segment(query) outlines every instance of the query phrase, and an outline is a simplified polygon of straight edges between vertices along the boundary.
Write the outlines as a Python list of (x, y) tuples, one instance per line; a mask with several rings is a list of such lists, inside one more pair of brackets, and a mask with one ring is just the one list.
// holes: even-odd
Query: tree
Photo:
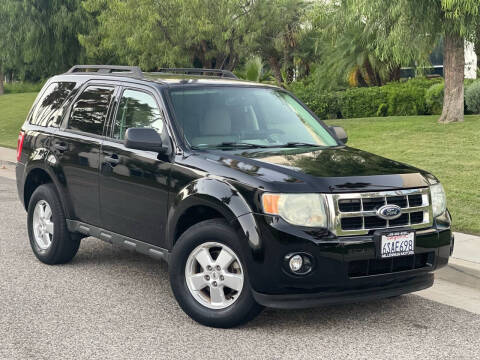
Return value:
[(392, 58), (397, 64), (406, 65), (413, 61), (420, 59), (428, 63), (428, 55), (442, 36), (444, 40), (444, 63), (445, 93), (443, 110), (439, 122), (444, 123), (463, 121), (464, 115), (464, 88), (463, 84), (464, 74), (464, 39), (472, 40), (479, 21), (480, 3), (476, 0), (398, 0), (393, 2), (378, 0), (343, 0), (348, 6), (351, 11), (352, 18), (365, 23), (365, 32), (375, 34), (375, 52), (380, 59)]
[(239, 71), (236, 71), (236, 75), (243, 79), (250, 81), (259, 82), (271, 82), (273, 79), (272, 75), (270, 71), (266, 71), (264, 64), (262, 60), (259, 56), (253, 56), (245, 62), (243, 69)]
[(85, 9), (96, 18), (97, 27), (79, 37), (86, 49), (88, 57), (94, 60), (111, 56), (124, 63), (139, 65), (146, 69), (155, 69), (168, 66), (190, 66), (226, 69), (231, 70), (235, 67), (239, 59), (240, 44), (247, 30), (247, 20), (255, 3), (253, 0), (230, 0), (215, 2), (204, 0), (165, 0), (161, 1), (151, 0), (85, 0), (84, 5)]
[(295, 56), (300, 44), (299, 41), (304, 34), (307, 25), (305, 21), (309, 8), (309, 3), (303, 0), (263, 0), (256, 3), (254, 14), (250, 18), (249, 31), (246, 37), (246, 41), (245, 45), (249, 52), (258, 55), (268, 63), (278, 84), (281, 85), (284, 81), (288, 84), (293, 80), (295, 65)]
[(88, 20), (80, 5), (80, 0), (56, 0), (50, 1), (28, 0), (21, 1), (15, 0), (1, 0), (0, 5), (0, 28), (2, 36), (0, 38), (0, 70), (7, 72), (14, 72), (22, 79), (38, 80), (42, 78), (64, 70), (81, 60), (82, 56), (82, 49), (77, 38), (77, 33), (85, 27)]
[(316, 76), (318, 84), (324, 88), (340, 88), (347, 82), (352, 87), (375, 86), (381, 86), (390, 81), (399, 80), (399, 66), (388, 59), (381, 60), (375, 53), (374, 45), (376, 40), (373, 35), (364, 31), (365, 24), (360, 21), (349, 22), (341, 21), (345, 26), (333, 28), (327, 25), (321, 35), (324, 37), (322, 48), (323, 52), (321, 57), (320, 64), (317, 69)]
[(20, 53), (18, 46), (12, 45), (14, 44), (21, 43), (23, 35), (21, 31), (19, 31), (22, 25), (21, 21), (15, 21), (15, 14), (19, 13), (20, 5), (18, 2), (8, 1), (0, 2), (0, 34), (3, 34), (0, 38), (0, 95), (4, 94), (4, 81), (5, 73), (16, 64), (20, 63)]

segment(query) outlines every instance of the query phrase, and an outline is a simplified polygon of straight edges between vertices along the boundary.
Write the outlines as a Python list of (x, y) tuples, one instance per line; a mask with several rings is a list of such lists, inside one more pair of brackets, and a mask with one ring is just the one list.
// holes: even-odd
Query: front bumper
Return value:
[(257, 303), (267, 307), (289, 309), (295, 309), (313, 307), (323, 305), (349, 303), (372, 300), (391, 297), (422, 290), (432, 286), (434, 281), (434, 276), (431, 272), (392, 281), (380, 282), (374, 286), (357, 289), (348, 289), (341, 291), (325, 291), (316, 293), (300, 294), (278, 294), (274, 295), (268, 294), (264, 294), (253, 291), (253, 296)]
[[(258, 250), (250, 252), (250, 256), (246, 257), (250, 283), (257, 303), (270, 307), (299, 308), (331, 303), (340, 303), (395, 296), (427, 288), (433, 284), (433, 272), (448, 264), (453, 238), (450, 228), (450, 218), (447, 213), (444, 219), (439, 219), (433, 227), (416, 231), (415, 254), (408, 257), (380, 259), (377, 253), (376, 238), (373, 233), (365, 236), (337, 237), (324, 233), (317, 233), (291, 226), (280, 220), (257, 214), (255, 218), (261, 244)], [(313, 271), (301, 277), (288, 272), (284, 264), (285, 255), (296, 252), (308, 253), (312, 256), (314, 263)]]

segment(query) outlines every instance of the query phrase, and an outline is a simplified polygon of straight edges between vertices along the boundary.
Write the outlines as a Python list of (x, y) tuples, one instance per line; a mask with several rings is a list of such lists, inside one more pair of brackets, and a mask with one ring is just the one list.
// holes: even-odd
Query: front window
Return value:
[(153, 96), (141, 91), (127, 89), (123, 93), (116, 116), (114, 126), (114, 139), (123, 140), (127, 129), (133, 127), (147, 127), (155, 129), (159, 134), (163, 134), (163, 116)]
[(207, 88), (170, 90), (176, 120), (182, 129), (186, 140), (193, 148), (232, 147), (236, 146), (259, 147), (308, 146), (318, 146), (325, 147), (339, 145), (333, 137), (303, 106), (287, 93), (276, 89), (241, 87), (209, 87)]

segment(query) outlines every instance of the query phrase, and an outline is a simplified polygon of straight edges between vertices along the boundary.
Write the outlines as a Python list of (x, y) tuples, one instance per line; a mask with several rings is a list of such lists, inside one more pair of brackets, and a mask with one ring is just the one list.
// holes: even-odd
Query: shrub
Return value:
[(290, 84), (289, 90), (291, 91), (315, 113), (320, 119), (327, 119), (336, 118), (341, 116), (338, 100), (338, 93), (334, 92), (326, 92), (318, 91), (312, 83), (296, 82)]
[(6, 94), (13, 93), (20, 93), (35, 92), (39, 92), (43, 86), (44, 82), (37, 83), (21, 82), (15, 82), (11, 83), (5, 83), (5, 92)]
[(405, 82), (396, 82), (388, 84), (382, 87), (387, 95), (388, 115), (393, 116), (422, 115), (427, 113), (427, 106), (425, 100), (425, 95), (426, 91), (432, 83), (430, 80), (422, 79), (415, 79)]
[(480, 81), (476, 81), (466, 88), (465, 93), (465, 102), (468, 110), (475, 114), (480, 114)]
[(425, 99), (427, 106), (428, 112), (431, 114), (441, 114), (443, 106), (444, 90), (444, 83), (438, 83), (433, 85), (427, 90), (425, 95)]
[[(443, 79), (439, 78), (433, 79), (417, 78), (402, 82), (393, 82), (381, 87), (372, 87), (352, 88), (342, 91), (330, 92), (320, 91), (315, 85), (315, 81), (310, 78), (305, 81), (292, 83), (288, 88), (322, 119), (335, 117), (350, 118), (381, 116), (391, 116), (420, 115), (441, 111), (443, 100), (437, 98), (439, 89), (443, 88)], [(427, 103), (426, 92), (429, 92), (429, 98), (432, 103)]]
[(382, 103), (378, 108), (376, 115), (378, 117), (383, 117), (387, 116), (388, 110), (388, 105), (386, 103)]
[(340, 93), (339, 99), (341, 115), (345, 118), (350, 118), (369, 117), (376, 116), (379, 108), (382, 103), (386, 103), (386, 97), (384, 92), (381, 87), (366, 87), (364, 88), (352, 88)]

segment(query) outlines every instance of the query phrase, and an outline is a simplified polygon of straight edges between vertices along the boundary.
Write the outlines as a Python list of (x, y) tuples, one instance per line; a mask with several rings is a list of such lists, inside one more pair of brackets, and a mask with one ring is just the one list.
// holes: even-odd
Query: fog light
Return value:
[(303, 259), (301, 255), (295, 255), (291, 257), (289, 261), (289, 265), (292, 272), (297, 272), (301, 270), (303, 265)]

